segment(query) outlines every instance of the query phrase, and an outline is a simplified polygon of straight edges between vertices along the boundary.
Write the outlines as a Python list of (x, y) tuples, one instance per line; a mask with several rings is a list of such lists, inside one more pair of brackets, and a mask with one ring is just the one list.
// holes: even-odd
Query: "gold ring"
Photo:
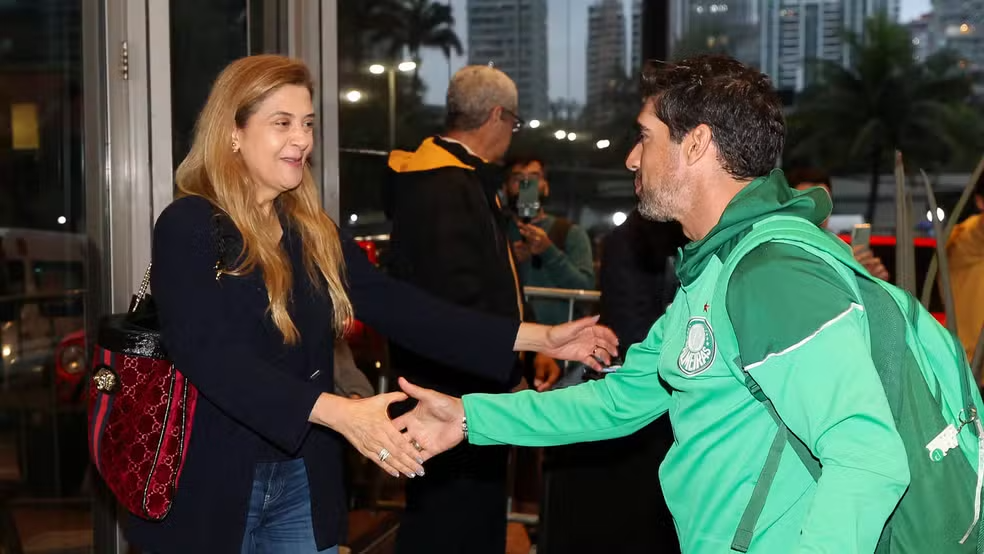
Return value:
[(419, 452), (423, 450), (423, 447), (415, 440), (417, 439), (411, 439), (411, 443), (414, 448)]

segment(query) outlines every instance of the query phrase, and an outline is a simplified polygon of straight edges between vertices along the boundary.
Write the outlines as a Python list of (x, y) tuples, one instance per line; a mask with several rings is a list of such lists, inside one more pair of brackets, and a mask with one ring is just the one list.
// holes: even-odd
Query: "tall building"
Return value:
[(935, 24), (933, 29), (938, 46), (956, 51), (969, 68), (977, 70), (984, 69), (984, 0), (933, 0)]
[(870, 0), (872, 4), (870, 12), (876, 12), (880, 10), (884, 10), (892, 21), (899, 21), (901, 12), (901, 0)]
[(864, 30), (864, 21), (876, 14), (881, 13), (885, 13), (891, 21), (898, 21), (900, 10), (900, 0), (822, 0), (828, 2), (832, 1), (843, 5), (844, 17), (844, 27), (859, 34), (863, 34)]
[[(816, 79), (815, 66), (807, 60), (822, 59), (848, 63), (850, 54), (843, 39), (843, 31), (863, 33), (865, 19), (884, 11), (890, 19), (897, 21), (900, 7), (899, 0), (671, 0), (671, 37), (680, 49), (724, 52), (767, 73), (779, 89), (799, 91)], [(948, 0), (959, 4), (964, 0)]]
[(670, 26), (671, 50), (674, 57), (678, 57), (708, 51), (720, 53), (726, 53), (747, 64), (758, 67), (760, 63), (759, 44), (759, 4), (766, 4), (757, 0), (671, 0)]
[(914, 57), (919, 61), (923, 61), (937, 49), (934, 25), (934, 18), (932, 13), (928, 13), (905, 24), (909, 32), (914, 50)]
[(815, 65), (810, 60), (823, 59), (845, 64), (850, 63), (850, 51), (843, 37), (844, 31), (863, 34), (866, 20), (879, 13), (886, 13), (890, 19), (897, 20), (899, 12), (899, 0), (780, 0), (778, 10), (763, 9), (762, 39), (760, 53), (763, 70), (772, 77), (779, 89), (799, 91), (813, 83), (817, 77)]
[(630, 53), (630, 59), (629, 74), (632, 76), (636, 75), (641, 69), (643, 61), (642, 60), (642, 0), (633, 0), (632, 4), (631, 13), (630, 43), (629, 47)]
[(848, 53), (841, 33), (846, 30), (860, 31), (863, 26), (864, 10), (855, 10), (866, 1), (846, 0), (846, 4), (840, 0), (783, 0), (781, 7), (776, 13), (763, 15), (768, 18), (767, 27), (772, 32), (763, 37), (761, 54), (763, 61), (763, 68), (772, 78), (778, 89), (800, 91), (815, 80), (816, 67), (809, 60), (822, 59), (848, 63)]
[[(606, 91), (611, 90), (626, 76), (626, 36), (624, 12), (622, 0), (599, 0), (588, 8), (588, 30), (586, 52), (586, 105), (593, 110), (605, 102)], [(605, 118), (595, 113), (593, 117)]]
[(467, 10), (468, 38), (468, 64), (492, 64), (514, 79), (518, 89), (520, 114), (526, 119), (545, 119), (549, 114), (548, 91), (547, 15), (547, 0), (469, 0)]

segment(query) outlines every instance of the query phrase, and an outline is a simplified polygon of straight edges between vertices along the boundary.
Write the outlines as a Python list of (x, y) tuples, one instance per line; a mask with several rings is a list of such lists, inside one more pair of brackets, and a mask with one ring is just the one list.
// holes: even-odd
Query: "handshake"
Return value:
[[(423, 464), (430, 458), (455, 446), (467, 437), (467, 427), (462, 400), (414, 385), (401, 377), (398, 384), (403, 392), (393, 392), (362, 399), (352, 399), (326, 394), (321, 395), (311, 413), (310, 420), (338, 431), (365, 456), (394, 477), (402, 475), (412, 478), (425, 475)], [(519, 352), (538, 352), (553, 358), (580, 362), (600, 372), (617, 354), (617, 339), (611, 330), (597, 324), (598, 317), (589, 317), (553, 327), (524, 323), (520, 327), (513, 350)], [(387, 414), (388, 405), (413, 398), (419, 402), (413, 410), (393, 420)]]

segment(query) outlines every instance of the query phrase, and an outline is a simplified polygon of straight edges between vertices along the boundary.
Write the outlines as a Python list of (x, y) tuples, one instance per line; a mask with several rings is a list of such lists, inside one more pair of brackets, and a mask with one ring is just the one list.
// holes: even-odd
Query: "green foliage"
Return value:
[(396, 92), (397, 144), (404, 147), (415, 145), (425, 134), (439, 131), (441, 120), (423, 106), (424, 85), (419, 78), (420, 54), (424, 49), (438, 49), (448, 58), (453, 53), (460, 56), (464, 49), (454, 29), (455, 19), (448, 4), (433, 0), (341, 0), (339, 4), (340, 89), (345, 90), (353, 88), (364, 92), (364, 100), (354, 104), (342, 103), (340, 132), (342, 145), (348, 148), (386, 149), (387, 145), (388, 121), (388, 92), (386, 75), (367, 75), (367, 64), (378, 62), (395, 64), (409, 57), (418, 64), (411, 77), (397, 74)]
[(873, 219), (878, 189), (878, 175), (891, 167), (892, 152), (899, 150), (904, 154), (907, 167), (936, 171), (963, 164), (976, 157), (981, 147), (982, 118), (979, 110), (970, 105), (974, 81), (957, 56), (948, 50), (939, 52), (918, 63), (907, 29), (878, 15), (866, 22), (863, 34), (845, 34), (850, 59), (846, 66), (830, 60), (810, 60), (818, 79), (802, 93), (788, 122), (789, 133), (786, 160), (788, 164), (806, 163), (826, 168), (832, 172), (866, 169), (872, 173), (868, 212), (869, 221)]
[(464, 51), (460, 39), (454, 29), (455, 21), (450, 5), (432, 0), (404, 0), (392, 1), (382, 0), (391, 6), (381, 12), (372, 37), (375, 41), (388, 44), (388, 52), (391, 60), (398, 60), (405, 52), (418, 64), (413, 74), (413, 93), (418, 96), (422, 85), (419, 78), (420, 53), (424, 48), (439, 49), (449, 60), (452, 53), (461, 56)]

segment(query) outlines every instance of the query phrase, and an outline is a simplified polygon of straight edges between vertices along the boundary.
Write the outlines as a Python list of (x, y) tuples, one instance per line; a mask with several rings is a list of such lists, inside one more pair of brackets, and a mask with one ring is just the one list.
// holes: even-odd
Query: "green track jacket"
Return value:
[[(860, 301), (831, 266), (796, 246), (771, 242), (758, 246), (741, 260), (723, 295), (717, 289), (723, 261), (754, 223), (775, 214), (794, 215), (820, 224), (830, 212), (830, 199), (820, 188), (798, 193), (791, 190), (778, 170), (747, 185), (729, 204), (717, 226), (706, 237), (683, 248), (678, 273), (682, 285), (668, 311), (653, 326), (646, 340), (629, 348), (622, 368), (603, 379), (548, 393), (523, 392), (506, 395), (464, 395), (470, 443), (547, 446), (628, 436), (668, 410), (676, 440), (659, 470), (664, 493), (674, 517), (683, 552), (693, 554), (727, 552), (777, 430), (774, 420), (745, 387), (743, 371), (749, 371), (770, 399), (788, 428), (809, 447), (824, 467), (821, 479), (815, 482), (788, 444), (749, 549), (750, 553), (872, 553), (885, 522), (908, 486), (909, 474), (905, 450), (869, 352), (866, 336), (867, 317)], [(725, 298), (724, 310), (715, 299)]]

